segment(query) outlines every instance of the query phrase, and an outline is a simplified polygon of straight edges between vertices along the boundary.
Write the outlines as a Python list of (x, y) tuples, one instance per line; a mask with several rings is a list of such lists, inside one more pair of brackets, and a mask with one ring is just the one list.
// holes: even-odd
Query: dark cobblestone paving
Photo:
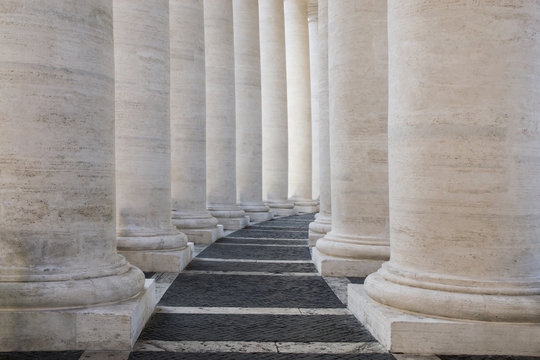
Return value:
[(227, 315), (187, 314), (166, 314), (158, 313), (152, 317), (141, 336), (145, 340), (182, 341), (234, 341), (239, 339), (243, 341), (282, 342), (370, 342), (376, 341), (363, 326), (351, 315)]
[(347, 278), (351, 283), (356, 284), (364, 284), (365, 277), (349, 277)]
[(270, 247), (253, 245), (240, 245), (236, 246), (232, 245), (220, 245), (219, 243), (215, 243), (200, 253), (198, 257), (203, 258), (232, 259), (261, 260), (311, 260), (311, 256), (308, 247), (298, 247), (274, 246)]
[(278, 226), (274, 225), (270, 223), (266, 225), (254, 225), (247, 228), (245, 229), (252, 230), (263, 230), (282, 231), (306, 231), (306, 226), (292, 225), (289, 226), (285, 225)]
[(286, 239), (288, 240), (273, 239), (269, 240), (265, 239), (250, 239), (230, 237), (226, 237), (218, 240), (218, 244), (226, 243), (245, 244), (255, 244), (253, 245), (261, 244), (265, 244), (288, 245), (308, 245), (308, 240), (298, 240)]
[(148, 279), (152, 278), (155, 274), (155, 272), (144, 272), (145, 278)]
[(293, 239), (308, 239), (308, 231), (302, 232), (298, 232), (276, 231), (265, 231), (253, 230), (249, 230), (239, 230), (227, 236), (230, 237), (251, 237), (270, 238)]
[(285, 308), (289, 307), (316, 308), (340, 308), (344, 306), (321, 277), (307, 276), (299, 276), (289, 277), (275, 276), (203, 274), (180, 274), (162, 298), (159, 305), (166, 306), (247, 307), (274, 307)]
[(146, 360), (396, 360), (391, 354), (295, 354), (273, 353), (184, 353), (162, 352), (133, 352), (128, 359), (132, 360), (137, 360), (141, 359)]
[(288, 272), (309, 273), (315, 273), (317, 271), (313, 263), (270, 263), (248, 262), (230, 262), (208, 261), (194, 259), (189, 265), (187, 269), (190, 270), (217, 271), (232, 271), (255, 272), (282, 273)]
[(7, 353), (3, 352), (0, 352), (0, 360), (76, 360), (80, 358), (84, 351), (67, 351), (65, 352), (11, 352)]

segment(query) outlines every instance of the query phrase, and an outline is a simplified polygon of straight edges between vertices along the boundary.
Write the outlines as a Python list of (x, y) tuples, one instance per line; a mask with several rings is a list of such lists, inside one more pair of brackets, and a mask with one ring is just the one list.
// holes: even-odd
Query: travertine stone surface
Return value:
[(320, 209), (315, 221), (309, 225), (309, 234), (310, 246), (315, 246), (317, 240), (327, 234), (331, 229), (331, 184), (330, 177), (329, 114), (328, 65), (328, 0), (318, 0), (318, 7), (319, 64), (319, 150)]
[(207, 211), (206, 204), (206, 124), (204, 32), (204, 17), (203, 0), (169, 0), (170, 18), (170, 80), (171, 166), (172, 223), (187, 236), (189, 240), (197, 244), (210, 244), (222, 236), (217, 220)]
[[(365, 286), (368, 295), (377, 302), (420, 314), (479, 321), (540, 324), (540, 211), (540, 159), (538, 119), (540, 108), (540, 3), (532, 1), (516, 2), (510, 5), (494, 2), (479, 5), (468, 1), (456, 1), (449, 5), (436, 2), (390, 0), (389, 5), (390, 89), (389, 128), (392, 260), (367, 279)], [(456, 343), (455, 352), (461, 351)]]
[(320, 42), (318, 32), (318, 0), (309, 0), (308, 7), (308, 24), (309, 46), (310, 68), (310, 83), (311, 105), (312, 152), (312, 199), (319, 200), (320, 194), (320, 173), (319, 169), (320, 165), (320, 153), (319, 144), (320, 146), (319, 133), (320, 127), (319, 122), (320, 117), (319, 110), (320, 106), (319, 102), (320, 62)]
[[(387, 135), (387, 73), (386, 2), (378, 0), (344, 0), (328, 2), (329, 86), (330, 135), (332, 203), (332, 230), (324, 238), (317, 240), (317, 248), (320, 253), (334, 258), (337, 262), (347, 259), (353, 259), (359, 262), (358, 269), (371, 269), (360, 263), (387, 260), (389, 256)], [(328, 269), (318, 267), (323, 274), (331, 270), (332, 261), (327, 261)], [(354, 273), (355, 276), (364, 276), (368, 273)], [(353, 275), (345, 271), (342, 276)]]
[(288, 126), (289, 172), (288, 170), (289, 186), (288, 193), (291, 200), (295, 202), (295, 208), (300, 212), (315, 212), (317, 208), (317, 201), (312, 200), (312, 149), (310, 75), (309, 48), (308, 23), (308, 0), (284, 0), (286, 55)]
[[(141, 0), (114, 0), (115, 95), (116, 99), (116, 198), (118, 249), (122, 252), (166, 250), (187, 251), (187, 237), (176, 229), (171, 222), (171, 192), (170, 177), (171, 169), (170, 146), (169, 75), (169, 4), (167, 0), (159, 0), (152, 2)], [(141, 258), (129, 255), (128, 259), (144, 271), (157, 271), (147, 262), (137, 262)], [(180, 270), (171, 267), (171, 272)]]
[(234, 36), (235, 77), (236, 111), (236, 163), (237, 185), (237, 198), (240, 205), (253, 222), (265, 221), (271, 219), (273, 215), (262, 201), (262, 128), (261, 95), (261, 67), (260, 60), (258, 2), (251, 0), (233, 0)]
[(293, 202), (288, 201), (288, 151), (287, 96), (285, 45), (285, 33), (283, 0), (259, 0), (259, 16), (261, 71), (261, 97), (262, 119), (262, 149), (263, 199), (274, 213), (279, 216), (286, 216), (295, 214)]
[[(114, 68), (112, 2), (60, 0), (51, 2), (25, 2), (15, 1), (3, 2), (0, 14), (0, 120), (0, 169), (0, 309), (19, 310), (80, 307), (124, 300), (143, 292), (144, 274), (116, 254), (115, 218), (114, 145)], [(9, 329), (37, 326), (33, 321), (40, 321), (38, 310), (26, 320), (10, 325)]]
[(232, 0), (204, 0), (204, 23), (206, 67), (206, 127), (207, 141), (206, 145), (207, 193), (208, 209), (211, 213), (225, 229), (235, 230), (245, 227), (248, 223), (249, 219), (242, 208), (236, 204), (236, 156), (235, 101), (234, 48)]

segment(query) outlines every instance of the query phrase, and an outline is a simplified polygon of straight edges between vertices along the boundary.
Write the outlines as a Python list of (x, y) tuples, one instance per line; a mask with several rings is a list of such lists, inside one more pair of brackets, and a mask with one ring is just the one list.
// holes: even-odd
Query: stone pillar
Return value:
[(171, 136), (171, 150), (172, 166), (171, 170), (172, 222), (180, 230), (187, 235), (189, 240), (197, 244), (211, 244), (221, 237), (223, 228), (207, 210), (206, 205), (206, 123), (204, 31), (204, 17), (203, 0), (169, 0), (170, 18), (170, 62), (171, 82), (170, 86)]
[[(115, 219), (114, 126), (114, 69), (112, 1), (76, 1), (64, 0), (49, 2), (9, 2), (0, 13), (0, 134), (0, 284), (0, 351), (35, 350), (126, 347), (136, 339), (147, 318), (133, 309), (152, 312), (154, 299), (153, 288), (145, 289), (144, 274), (116, 253)], [(92, 329), (92, 324), (102, 317), (99, 335)]]
[(319, 138), (320, 121), (319, 106), (319, 95), (320, 64), (319, 53), (318, 16), (318, 0), (309, 0), (308, 7), (308, 21), (309, 43), (310, 71), (311, 114), (312, 148), (312, 199), (319, 200), (320, 196), (320, 160), (319, 147), (320, 143)]
[(312, 172), (311, 107), (310, 80), (309, 45), (308, 26), (308, 0), (284, 0), (285, 26), (286, 50), (286, 62), (288, 110), (289, 186), (289, 198), (295, 202), (295, 209), (300, 212), (317, 212), (317, 201), (312, 200)]
[(235, 97), (234, 48), (232, 0), (204, 0), (204, 22), (206, 69), (206, 126), (207, 142), (206, 146), (207, 178), (207, 192), (208, 208), (212, 214), (225, 229), (236, 230), (247, 226), (249, 219), (242, 208), (236, 204), (236, 160)]
[(387, 75), (386, 2), (378, 0), (341, 0), (328, 2), (329, 86), (330, 136), (332, 204), (332, 231), (318, 241), (312, 256), (317, 267), (323, 275), (338, 276), (365, 276), (377, 270), (389, 256), (387, 133)]
[[(399, 352), (463, 354), (494, 354), (537, 355), (540, 351), (540, 290), (540, 157), (538, 119), (540, 111), (540, 3), (534, 1), (514, 2), (511, 7), (494, 1), (480, 5), (467, 0), (451, 3), (390, 0), (388, 12), (390, 88), (389, 128), (391, 260), (366, 279), (365, 290), (355, 288), (352, 295), (356, 314), (363, 313), (358, 307), (366, 306), (363, 319), (384, 344)], [(398, 339), (396, 321), (405, 324), (399, 329), (414, 336)], [(380, 333), (379, 326), (391, 331)]]
[(259, 37), (258, 1), (250, 0), (233, 0), (235, 77), (236, 109), (236, 158), (237, 192), (239, 204), (250, 218), (251, 222), (259, 222), (269, 220), (274, 216), (262, 200), (262, 134), (261, 91), (261, 71)]
[(261, 61), (261, 97), (262, 119), (262, 150), (263, 198), (275, 216), (288, 216), (296, 213), (293, 202), (288, 201), (288, 150), (287, 97), (284, 14), (283, 0), (259, 0), (260, 51)]
[(330, 177), (329, 114), (328, 70), (328, 0), (318, 0), (318, 24), (319, 46), (319, 114), (320, 118), (319, 123), (319, 163), (320, 185), (320, 210), (315, 221), (309, 225), (309, 235), (310, 245), (314, 246), (317, 240), (327, 234), (331, 229), (331, 185)]
[(171, 168), (170, 145), (169, 76), (169, 0), (158, 0), (151, 2), (144, 0), (114, 0), (115, 97), (116, 101), (116, 201), (118, 249), (129, 261), (145, 271), (180, 272), (191, 259), (191, 252), (187, 244), (187, 237), (171, 224), (171, 189), (170, 180)]

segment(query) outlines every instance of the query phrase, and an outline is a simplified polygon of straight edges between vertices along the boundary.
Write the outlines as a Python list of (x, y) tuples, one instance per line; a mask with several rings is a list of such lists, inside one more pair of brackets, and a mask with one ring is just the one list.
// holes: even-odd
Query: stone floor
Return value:
[(48, 359), (125, 360), (129, 359), (242, 360), (290, 360), (294, 359), (327, 360), (371, 359), (376, 360), (465, 360), (540, 359), (527, 357), (461, 356), (415, 356), (387, 353), (346, 308), (346, 288), (348, 283), (362, 283), (364, 278), (323, 278), (318, 275), (311, 259), (308, 243), (308, 224), (314, 219), (312, 214), (288, 217), (257, 224), (230, 234), (209, 247), (197, 246), (197, 256), (183, 273), (147, 273), (146, 276), (156, 279), (159, 303), (154, 314), (143, 331), (133, 352), (56, 352), (0, 353), (0, 359)]

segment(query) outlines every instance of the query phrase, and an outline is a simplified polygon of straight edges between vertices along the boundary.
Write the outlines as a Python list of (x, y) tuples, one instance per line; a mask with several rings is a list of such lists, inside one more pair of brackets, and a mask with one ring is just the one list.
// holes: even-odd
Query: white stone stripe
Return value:
[(303, 353), (322, 354), (345, 354), (349, 353), (356, 354), (379, 353), (386, 353), (383, 347), (379, 344), (375, 342), (365, 342), (345, 343), (311, 342), (307, 343), (301, 342), (254, 342), (232, 341), (173, 341), (146, 340), (137, 342), (133, 351), (150, 351), (189, 352), (202, 353), (217, 352), (258, 353), (256, 352), (273, 353), (294, 353), (299, 354)]
[(258, 244), (260, 243), (254, 244), (232, 243), (216, 243), (216, 245), (236, 246), (249, 246), (268, 247), (308, 247), (307, 240), (305, 245), (299, 245), (279, 244)]
[(286, 230), (282, 229), (276, 230), (260, 229), (257, 229), (255, 226), (254, 229), (247, 228), (242, 230), (249, 231), (257, 231), (266, 232), (264, 231), (271, 232), (304, 232), (302, 233), (308, 232), (308, 229), (304, 230)]
[(224, 262), (236, 262), (257, 263), (281, 263), (285, 264), (296, 263), (312, 263), (312, 261), (310, 260), (264, 260), (236, 259), (231, 259), (209, 258), (204, 258), (198, 257), (197, 260), (207, 261)]
[[(306, 242), (310, 239), (304, 238), (299, 239), (281, 238), (273, 238), (255, 237), (251, 237), (235, 236), (226, 237), (229, 239), (238, 239), (257, 240), (274, 240), (299, 241), (306, 241)], [(216, 243), (219, 244), (223, 244), (221, 243)]]
[(157, 306), (155, 311), (158, 313), (179, 314), (224, 314), (247, 315), (330, 315), (351, 315), (347, 308), (265, 308), (253, 308), (231, 307), (181, 307)]
[(193, 274), (224, 275), (247, 275), (252, 276), (252, 275), (275, 276), (321, 276), (317, 273), (311, 273), (289, 272), (278, 273), (264, 272), (259, 272), (253, 271), (249, 272), (245, 271), (216, 271), (194, 270), (184, 270), (182, 274)]

